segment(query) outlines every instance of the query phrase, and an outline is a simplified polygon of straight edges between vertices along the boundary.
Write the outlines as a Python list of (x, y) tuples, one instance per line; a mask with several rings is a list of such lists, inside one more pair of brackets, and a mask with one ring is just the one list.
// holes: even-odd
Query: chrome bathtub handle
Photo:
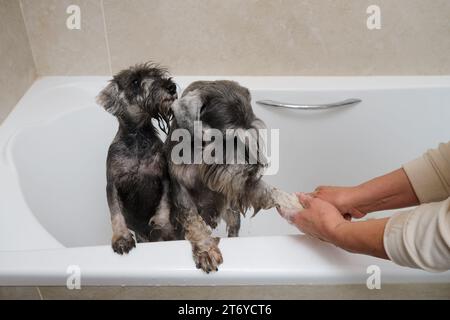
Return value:
[(262, 100), (256, 101), (256, 103), (267, 106), (283, 108), (297, 109), (306, 110), (318, 110), (329, 109), (338, 107), (342, 107), (355, 105), (363, 101), (355, 98), (351, 98), (342, 101), (324, 104), (308, 105), (297, 104), (291, 103), (286, 103), (277, 101), (269, 100)]

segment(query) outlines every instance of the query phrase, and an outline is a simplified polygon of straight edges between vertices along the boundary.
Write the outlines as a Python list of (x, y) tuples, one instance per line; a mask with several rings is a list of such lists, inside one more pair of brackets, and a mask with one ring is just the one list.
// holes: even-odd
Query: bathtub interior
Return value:
[[(62, 244), (67, 247), (92, 246), (109, 244), (112, 235), (106, 198), (106, 157), (109, 146), (117, 130), (117, 123), (113, 117), (98, 107), (90, 107), (72, 112), (47, 123), (33, 126), (19, 133), (14, 139), (12, 152), (24, 197), (32, 211), (42, 225)], [(298, 233), (296, 229), (280, 220), (274, 210), (260, 212), (257, 219), (243, 218), (240, 236), (293, 234)], [(218, 236), (226, 236), (225, 226), (222, 222), (214, 232)]]
[[(364, 101), (357, 106), (336, 110), (309, 112), (294, 110), (277, 110), (254, 105), (255, 112), (270, 128), (279, 129), (279, 169), (277, 174), (264, 177), (268, 182), (287, 191), (310, 190), (321, 184), (352, 185), (399, 167), (402, 163), (419, 155), (425, 150), (449, 138), (450, 130), (446, 120), (450, 118), (450, 108), (446, 108), (444, 101), (449, 101), (449, 92), (443, 89), (409, 90), (340, 90), (334, 91), (312, 90), (252, 90), (253, 100), (268, 99), (293, 102), (322, 103), (352, 98), (360, 98)], [(94, 92), (85, 91), (80, 99), (89, 102), (83, 108), (63, 114), (19, 131), (11, 142), (11, 153), (25, 201), (40, 223), (65, 247), (93, 246), (110, 244), (111, 233), (106, 196), (105, 161), (108, 148), (117, 130), (116, 119), (94, 104)], [(243, 221), (240, 236), (262, 236), (296, 234), (297, 230), (279, 217), (275, 210), (268, 210), (251, 219), (249, 214)], [(225, 229), (222, 223), (214, 234), (225, 237)]]

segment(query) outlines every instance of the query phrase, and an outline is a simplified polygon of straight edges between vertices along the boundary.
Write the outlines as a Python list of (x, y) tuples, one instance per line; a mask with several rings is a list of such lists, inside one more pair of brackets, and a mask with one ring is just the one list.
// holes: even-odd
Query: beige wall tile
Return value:
[(450, 284), (388, 284), (382, 286), (381, 290), (368, 290), (365, 285), (295, 286), (242, 286), (178, 287), (84, 287), (80, 290), (69, 290), (64, 287), (39, 287), (44, 299), (202, 299), (321, 299), (450, 299)]
[[(33, 52), (35, 56), (37, 71), (39, 75), (105, 75), (110, 73), (108, 56), (104, 30), (104, 25), (100, 0), (22, 0), (23, 10)], [(69, 30), (66, 26), (66, 21), (69, 16), (66, 12), (67, 7), (72, 4), (79, 5), (81, 10), (81, 30)]]
[(382, 30), (370, 31), (366, 28), (367, 7), (375, 2), (369, 0), (279, 0), (275, 1), (251, 0), (129, 0), (104, 0), (104, 6), (114, 72), (132, 64), (152, 59), (166, 65), (176, 74), (295, 75), (339, 75), (450, 74), (450, 1), (444, 0), (376, 0), (382, 11)]
[(0, 124), (20, 99), (36, 77), (35, 73), (34, 64), (28, 41), (27, 35), (21, 12), (19, 0), (0, 0)]

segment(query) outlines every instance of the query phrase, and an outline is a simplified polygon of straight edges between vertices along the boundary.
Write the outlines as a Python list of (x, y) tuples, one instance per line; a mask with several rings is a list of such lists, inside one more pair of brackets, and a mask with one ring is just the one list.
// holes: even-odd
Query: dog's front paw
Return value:
[(112, 247), (113, 251), (121, 255), (125, 253), (126, 254), (133, 249), (136, 245), (135, 241), (131, 233), (128, 234), (124, 236), (121, 236), (116, 239), (113, 238), (112, 245)]
[(299, 203), (298, 197), (294, 194), (287, 193), (281, 190), (274, 189), (272, 194), (275, 204), (281, 215), (291, 223), (292, 223), (293, 219), (299, 211), (303, 210), (304, 208), (300, 202)]
[(200, 245), (193, 245), (193, 255), (196, 266), (199, 269), (201, 269), (207, 273), (211, 272), (218, 271), (218, 267), (223, 261), (222, 255), (218, 245), (220, 238), (210, 238), (210, 243), (205, 246), (204, 244)]
[(272, 195), (276, 206), (279, 208), (291, 210), (295, 210), (299, 211), (304, 209), (300, 202), (299, 202), (298, 198), (295, 194), (291, 194), (278, 189), (274, 189)]

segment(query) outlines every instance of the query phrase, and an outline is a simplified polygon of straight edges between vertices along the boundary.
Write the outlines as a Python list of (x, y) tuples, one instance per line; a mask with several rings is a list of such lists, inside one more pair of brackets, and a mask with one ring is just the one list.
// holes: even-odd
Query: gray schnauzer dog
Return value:
[(168, 179), (167, 164), (163, 150), (163, 143), (154, 124), (156, 121), (163, 130), (168, 128), (171, 115), (170, 105), (177, 99), (177, 86), (168, 76), (167, 70), (151, 63), (134, 66), (119, 72), (101, 92), (97, 98), (98, 103), (117, 118), (119, 123), (119, 129), (109, 149), (107, 160), (107, 199), (110, 211), (113, 232), (112, 241), (112, 249), (119, 254), (128, 253), (135, 245), (135, 241), (129, 229), (133, 230), (138, 242), (165, 240), (172, 239), (172, 230), (169, 220), (170, 205), (168, 201), (169, 183)]
[[(185, 89), (181, 98), (171, 105), (174, 117), (168, 137), (165, 144), (165, 152), (168, 160), (171, 188), (170, 197), (171, 201), (171, 221), (177, 238), (189, 240), (192, 246), (193, 256), (197, 267), (207, 272), (216, 271), (223, 260), (219, 246), (219, 238), (213, 237), (211, 228), (215, 228), (221, 218), (227, 223), (228, 236), (238, 236), (240, 225), (240, 214), (245, 214), (248, 208), (254, 208), (255, 213), (261, 209), (268, 209), (276, 206), (300, 209), (302, 208), (296, 197), (268, 185), (261, 179), (265, 168), (266, 164), (258, 159), (253, 163), (231, 163), (224, 161), (217, 161), (213, 163), (177, 163), (173, 161), (172, 154), (178, 144), (172, 135), (178, 129), (187, 130), (194, 140), (195, 121), (201, 121), (204, 130), (212, 128), (221, 131), (225, 137), (227, 129), (263, 129), (266, 125), (253, 114), (249, 90), (232, 81), (201, 81), (193, 83)], [(211, 142), (202, 138), (200, 148), (207, 149)], [(250, 151), (246, 149), (246, 160)], [(233, 143), (233, 149), (238, 145)], [(196, 148), (193, 143), (190, 148)], [(258, 150), (263, 146), (257, 145)]]

